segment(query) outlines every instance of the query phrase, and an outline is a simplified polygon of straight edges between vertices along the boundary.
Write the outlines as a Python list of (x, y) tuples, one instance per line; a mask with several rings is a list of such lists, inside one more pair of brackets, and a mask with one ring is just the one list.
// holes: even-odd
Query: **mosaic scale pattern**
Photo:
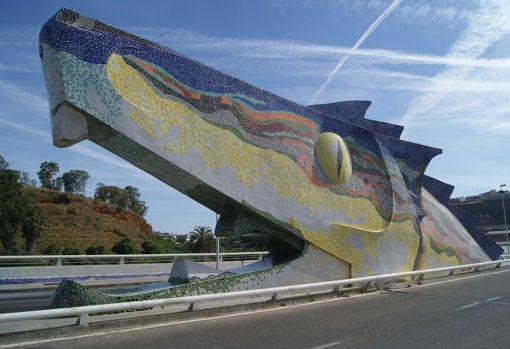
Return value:
[[(113, 152), (219, 214), (220, 219), (215, 230), (218, 235), (257, 233), (265, 235), (272, 253), (271, 266), (255, 271), (247, 270), (168, 288), (165, 292), (140, 293), (137, 297), (153, 297), (183, 294), (215, 291), (221, 283), (223, 291), (321, 281), (483, 261), (498, 258), (502, 251), (483, 237), (471, 223), (467, 228), (458, 219), (462, 214), (452, 212), (442, 192), (451, 187), (424, 175), (427, 164), (442, 150), (401, 140), (402, 126), (364, 119), (365, 112), (371, 102), (352, 101), (312, 106), (303, 106), (270, 93), (162, 47), (64, 8), (46, 23), (40, 32), (40, 54), (48, 91), (54, 144), (62, 148), (88, 139)], [(101, 295), (71, 282), (64, 282), (57, 293), (56, 306), (82, 305), (79, 295), (69, 302), (65, 295), (76, 288), (87, 302), (124, 301), (123, 295)]]

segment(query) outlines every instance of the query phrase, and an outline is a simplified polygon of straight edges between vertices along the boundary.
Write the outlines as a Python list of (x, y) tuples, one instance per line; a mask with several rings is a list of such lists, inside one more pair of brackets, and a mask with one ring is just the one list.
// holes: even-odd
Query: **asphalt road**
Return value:
[(33, 298), (19, 299), (14, 299), (0, 300), (0, 313), (4, 313), (19, 312), (49, 309), (51, 308), (51, 297), (31, 297)]
[(505, 348), (510, 347), (510, 269), (501, 271), (396, 291), (344, 298), (279, 309), (171, 325), (163, 325), (105, 333), (98, 333), (73, 339), (41, 342), (26, 348), (71, 348), (75, 349), (88, 348), (208, 348), (300, 348), (315, 349), (338, 348)]

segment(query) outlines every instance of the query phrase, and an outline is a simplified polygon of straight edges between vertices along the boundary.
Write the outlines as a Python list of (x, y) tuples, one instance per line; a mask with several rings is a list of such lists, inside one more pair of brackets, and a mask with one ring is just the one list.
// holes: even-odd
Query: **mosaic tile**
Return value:
[[(364, 118), (370, 101), (352, 101), (310, 106), (300, 105), (216, 70), (168, 49), (64, 8), (44, 25), (40, 34), (41, 59), (49, 96), (54, 142), (57, 146), (69, 146), (86, 138), (122, 157), (220, 215), (215, 234), (224, 235), (253, 233), (266, 234), (272, 254), (273, 268), (194, 281), (156, 293), (138, 294), (138, 298), (164, 297), (337, 279), (483, 261), (498, 258), (502, 251), (478, 232), (473, 224), (462, 225), (469, 218), (449, 207), (443, 192), (451, 186), (425, 176), (426, 165), (442, 150), (400, 139), (403, 127)], [(70, 281), (62, 282), (55, 300), (57, 307), (126, 300), (120, 295), (102, 295)]]

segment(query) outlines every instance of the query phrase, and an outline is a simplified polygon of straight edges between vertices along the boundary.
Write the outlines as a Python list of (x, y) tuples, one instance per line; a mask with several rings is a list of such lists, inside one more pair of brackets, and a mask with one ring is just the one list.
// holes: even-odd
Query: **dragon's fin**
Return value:
[(466, 229), (472, 237), (492, 260), (497, 260), (503, 252), (503, 249), (478, 229), (478, 218), (472, 214), (448, 203), (450, 196), (453, 191), (453, 186), (442, 182), (434, 178), (425, 175), (423, 184), (424, 188), (428, 191), (442, 204), (447, 207)]
[(370, 101), (345, 101), (341, 102), (338, 102), (326, 104), (310, 105), (309, 107), (321, 112), (333, 118), (352, 123), (378, 134), (382, 134), (394, 138), (399, 138), (403, 130), (403, 126), (393, 124), (374, 120), (365, 119), (365, 114), (371, 103)]
[[(378, 135), (377, 138), (395, 158), (409, 190), (414, 193), (418, 204), (421, 197), (421, 188), (425, 171), (431, 160), (436, 156), (442, 153), (441, 149), (419, 144), (381, 135)], [(408, 156), (413, 153), (412, 157)]]

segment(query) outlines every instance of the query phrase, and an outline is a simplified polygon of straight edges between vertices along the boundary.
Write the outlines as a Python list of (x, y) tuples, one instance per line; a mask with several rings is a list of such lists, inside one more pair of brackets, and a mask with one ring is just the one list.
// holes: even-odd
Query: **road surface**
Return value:
[(21, 299), (14, 299), (0, 300), (0, 313), (6, 313), (19, 312), (49, 309), (51, 308), (51, 297), (31, 297), (33, 298)]
[(293, 348), (297, 349), (356, 348), (509, 348), (510, 341), (510, 269), (501, 271), (400, 290), (338, 299), (279, 309), (170, 325), (156, 325), (149, 327), (92, 334), (73, 339), (40, 342), (25, 348), (71, 348), (75, 349), (90, 348), (208, 348)]

